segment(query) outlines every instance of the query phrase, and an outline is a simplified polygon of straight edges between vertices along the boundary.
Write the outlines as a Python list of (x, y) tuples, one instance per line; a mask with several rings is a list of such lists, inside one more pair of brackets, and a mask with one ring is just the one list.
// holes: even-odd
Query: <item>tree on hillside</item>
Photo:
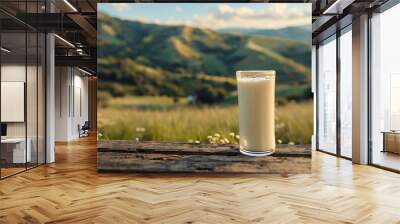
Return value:
[(201, 88), (196, 91), (196, 102), (203, 104), (212, 104), (217, 103), (222, 101), (226, 98), (227, 94), (227, 93), (224, 89), (220, 88), (214, 88), (210, 86), (206, 86)]

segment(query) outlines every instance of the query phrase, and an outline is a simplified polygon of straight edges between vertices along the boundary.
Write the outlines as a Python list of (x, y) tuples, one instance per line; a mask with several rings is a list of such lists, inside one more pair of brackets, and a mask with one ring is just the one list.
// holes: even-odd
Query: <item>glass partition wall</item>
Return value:
[(317, 52), (317, 142), (317, 150), (340, 156), (349, 159), (352, 157), (352, 82), (352, 39), (351, 25), (350, 25), (323, 41), (318, 45)]
[(30, 155), (30, 150), (26, 150), (29, 145), (26, 140), (26, 108), (25, 104), (26, 86), (26, 79), (27, 75), (26, 68), (26, 32), (20, 32), (6, 33), (2, 32), (1, 37), (2, 56), (1, 57), (1, 108), (1, 142), (0, 146), (2, 163), (1, 168), (1, 177), (7, 176), (26, 170), (26, 160)]
[[(0, 45), (1, 49), (0, 64), (0, 88), (1, 92), (0, 103), (1, 138), (0, 151), (0, 179), (4, 178), (37, 166), (41, 164), (45, 163), (45, 57), (45, 35), (20, 21), (7, 14), (0, 12)], [(35, 12), (35, 10), (39, 10), (38, 5), (27, 5), (23, 2), (19, 2), (18, 7), (26, 12)]]

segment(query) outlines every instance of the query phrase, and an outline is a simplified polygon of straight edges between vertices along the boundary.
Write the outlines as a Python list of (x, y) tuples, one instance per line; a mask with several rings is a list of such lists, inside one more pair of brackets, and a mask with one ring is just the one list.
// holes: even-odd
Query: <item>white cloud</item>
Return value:
[(223, 4), (216, 9), (211, 11), (208, 15), (194, 17), (194, 23), (202, 27), (212, 28), (216, 29), (230, 27), (268, 28), (279, 28), (288, 26), (303, 25), (311, 22), (311, 12), (310, 7), (297, 8), (291, 7), (287, 7), (287, 4), (270, 4), (266, 7), (257, 9), (247, 7), (233, 8), (229, 5)]
[(226, 4), (224, 4), (220, 5), (217, 9), (217, 11), (221, 14), (230, 14), (234, 12), (234, 9), (230, 6)]
[[(252, 8), (244, 6), (237, 8), (235, 8), (227, 4), (221, 4), (216, 8), (211, 9), (207, 14), (194, 14), (192, 18), (184, 20), (172, 17), (168, 19), (161, 20), (157, 19), (152, 19), (136, 18), (138, 20), (144, 22), (168, 25), (179, 25), (198, 26), (204, 28), (218, 29), (232, 27), (257, 28), (261, 29), (280, 28), (291, 26), (303, 25), (311, 23), (311, 7), (290, 7), (286, 4), (260, 4), (260, 8)], [(175, 9), (176, 12), (183, 12), (183, 8), (177, 6)], [(125, 3), (114, 4), (115, 5), (120, 5), (119, 8), (126, 8)], [(133, 16), (131, 19), (135, 19)]]
[(130, 4), (127, 3), (115, 3), (111, 4), (113, 8), (117, 11), (121, 12), (126, 10), (128, 9), (128, 5)]
[(242, 16), (249, 16), (253, 14), (255, 12), (250, 8), (246, 7), (242, 7), (237, 10), (237, 15)]

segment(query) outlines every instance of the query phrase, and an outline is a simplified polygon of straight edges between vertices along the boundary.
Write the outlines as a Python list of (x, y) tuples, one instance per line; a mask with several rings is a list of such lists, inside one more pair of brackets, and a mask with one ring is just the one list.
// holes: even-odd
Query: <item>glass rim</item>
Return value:
[(237, 79), (246, 78), (275, 78), (276, 74), (276, 71), (274, 70), (239, 70), (241, 71), (236, 71), (236, 75)]

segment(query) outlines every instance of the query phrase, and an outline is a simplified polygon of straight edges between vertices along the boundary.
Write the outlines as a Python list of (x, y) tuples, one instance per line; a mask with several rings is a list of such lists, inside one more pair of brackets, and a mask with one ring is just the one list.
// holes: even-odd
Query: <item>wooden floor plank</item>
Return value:
[(311, 174), (291, 175), (284, 177), (277, 175), (203, 175), (197, 176), (185, 174), (176, 175), (146, 174), (97, 174), (96, 169), (96, 141), (87, 138), (81, 141), (64, 144), (58, 144), (56, 150), (56, 163), (40, 167), (0, 181), (0, 223), (213, 223), (400, 223), (400, 175), (368, 166), (355, 165), (348, 161), (318, 152), (313, 152)]

